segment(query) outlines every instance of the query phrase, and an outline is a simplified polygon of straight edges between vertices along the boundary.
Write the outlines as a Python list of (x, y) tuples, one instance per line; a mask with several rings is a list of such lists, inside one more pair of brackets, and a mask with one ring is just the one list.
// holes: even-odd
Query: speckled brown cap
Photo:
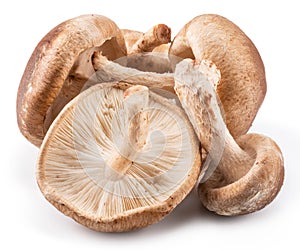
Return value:
[(195, 58), (200, 61), (205, 60), (213, 62), (221, 72), (221, 80), (217, 87), (217, 92), (224, 109), (223, 115), (227, 126), (234, 138), (246, 133), (252, 124), (257, 112), (263, 101), (266, 91), (266, 83), (264, 66), (261, 58), (255, 46), (242, 30), (232, 22), (222, 16), (211, 14), (204, 14), (196, 17), (186, 24), (176, 36), (171, 45), (169, 52), (174, 64), (178, 61), (171, 56), (175, 56), (181, 58)]
[[(113, 60), (119, 57), (126, 55), (126, 46), (121, 32), (115, 23), (106, 17), (97, 15), (84, 15), (69, 20), (62, 23), (50, 31), (39, 43), (35, 49), (27, 65), (20, 83), (17, 98), (17, 115), (18, 125), (23, 135), (32, 143), (37, 146), (40, 146), (43, 139), (48, 128), (63, 106), (67, 103), (80, 92), (82, 87), (89, 77), (94, 71), (90, 61), (93, 52), (93, 48), (97, 48)], [(53, 102), (55, 107), (52, 109)], [(59, 95), (59, 101), (56, 100)], [(85, 67), (83, 71), (81, 67)]]

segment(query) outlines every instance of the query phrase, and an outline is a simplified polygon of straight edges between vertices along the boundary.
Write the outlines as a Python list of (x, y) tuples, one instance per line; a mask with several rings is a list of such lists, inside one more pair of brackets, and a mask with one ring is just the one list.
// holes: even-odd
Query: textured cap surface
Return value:
[(27, 65), (20, 83), (17, 98), (17, 118), (19, 127), (22, 133), (29, 141), (39, 147), (46, 132), (44, 126), (45, 117), (48, 110), (59, 93), (65, 81), (68, 83), (73, 82), (71, 78), (76, 78), (76, 75), (69, 75), (74, 64), (81, 53), (88, 49), (101, 46), (108, 40), (112, 40), (115, 53), (121, 55), (126, 55), (126, 49), (124, 40), (121, 32), (113, 21), (103, 16), (95, 15), (84, 15), (69, 20), (62, 23), (49, 32), (40, 42), (35, 49)]
[(170, 57), (174, 56), (182, 58), (195, 58), (200, 61), (205, 60), (213, 62), (221, 72), (221, 80), (217, 87), (217, 92), (223, 106), (224, 111), (223, 115), (227, 126), (234, 138), (246, 133), (250, 127), (263, 100), (266, 92), (266, 83), (264, 66), (258, 51), (252, 42), (239, 27), (227, 19), (219, 15), (207, 14), (196, 17), (184, 26), (174, 39), (169, 51)]

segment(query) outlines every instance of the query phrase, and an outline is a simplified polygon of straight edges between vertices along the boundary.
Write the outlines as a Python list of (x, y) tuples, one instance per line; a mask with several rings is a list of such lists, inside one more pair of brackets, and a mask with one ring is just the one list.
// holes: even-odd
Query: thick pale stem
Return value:
[(125, 147), (120, 149), (120, 154), (112, 158), (109, 164), (113, 170), (120, 174), (125, 174), (132, 164), (137, 154), (139, 154), (143, 149), (146, 143), (148, 134), (149, 114), (148, 110), (149, 96), (149, 89), (144, 86), (137, 85), (127, 89), (124, 93), (124, 106), (125, 122), (129, 124), (127, 133), (129, 138), (124, 138), (125, 143), (121, 144)]
[(213, 83), (211, 83), (207, 77), (208, 74), (200, 70), (199, 66), (190, 60), (184, 60), (176, 66), (175, 75), (175, 90), (183, 107), (188, 115), (202, 146), (209, 154), (211, 160), (209, 168), (210, 168), (210, 174), (217, 166), (218, 169), (224, 176), (229, 183), (237, 180), (246, 173), (247, 173), (253, 162), (253, 160), (250, 155), (241, 149), (229, 132), (223, 119), (221, 113), (217, 98), (216, 92), (213, 87)]
[(141, 84), (148, 87), (152, 88), (156, 88), (163, 89), (170, 91), (174, 88), (174, 74), (170, 73), (166, 73), (162, 74), (151, 72), (145, 72), (141, 71), (131, 68), (125, 67), (117, 63), (107, 60), (107, 58), (103, 56), (99, 52), (95, 52), (93, 58), (93, 64), (94, 68), (97, 72), (96, 71), (97, 82), (106, 82), (121, 81), (126, 82), (132, 84)]
[[(126, 58), (120, 58), (117, 60), (119, 64), (126, 65), (128, 67), (134, 68), (143, 71), (148, 72), (165, 73), (173, 71), (170, 62), (168, 54), (169, 46), (170, 48), (170, 43), (165, 43), (171, 41), (168, 39), (160, 39), (159, 42), (160, 45), (155, 47), (153, 50), (149, 49), (149, 42), (147, 41), (143, 43), (145, 36), (143, 33), (137, 31), (127, 30), (122, 30), (126, 44), (128, 53)], [(148, 48), (146, 50), (145, 48), (136, 50), (136, 48), (140, 48), (144, 46), (146, 44)], [(165, 27), (162, 24), (161, 27)], [(136, 51), (132, 51), (133, 48)], [(164, 30), (160, 28), (159, 30)], [(164, 44), (160, 44), (163, 42)], [(150, 51), (151, 52), (145, 52)]]
[(127, 56), (126, 59), (127, 63), (127, 67), (133, 68), (142, 71), (146, 72), (165, 73), (172, 72), (172, 70), (168, 56), (169, 55), (159, 52), (147, 52), (149, 53), (134, 54)]
[(222, 157), (219, 163), (218, 168), (223, 175), (229, 184), (236, 181), (242, 177), (249, 171), (253, 164), (255, 159), (249, 154), (242, 149), (241, 149), (232, 136), (229, 132), (230, 131), (226, 130), (225, 139), (224, 151), (223, 152)]
[(132, 163), (128, 158), (123, 156), (124, 155), (118, 155), (114, 157), (109, 161), (110, 168), (114, 170), (117, 174), (121, 174), (121, 175), (125, 174), (130, 167)]
[(149, 117), (149, 113), (147, 109), (149, 101), (149, 92), (148, 88), (144, 86), (137, 85), (127, 89), (124, 93), (125, 106), (128, 113), (129, 125), (129, 133), (128, 131), (129, 139), (133, 149), (138, 152), (141, 151), (146, 143), (146, 141), (148, 134)]
[(156, 47), (162, 44), (165, 44), (171, 42), (171, 29), (167, 26), (163, 24), (158, 24), (152, 28), (142, 35), (142, 37), (136, 41), (136, 43), (132, 46), (128, 52), (128, 54), (135, 54), (145, 52), (150, 52)]

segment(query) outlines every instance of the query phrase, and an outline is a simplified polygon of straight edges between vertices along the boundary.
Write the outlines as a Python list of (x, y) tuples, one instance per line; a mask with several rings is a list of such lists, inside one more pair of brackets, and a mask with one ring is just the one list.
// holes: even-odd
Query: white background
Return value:
[[(279, 249), (288, 246), (299, 246), (300, 200), (300, 179), (299, 160), (300, 152), (299, 109), (300, 99), (299, 94), (300, 50), (299, 30), (300, 16), (296, 1), (257, 1), (253, 0), (237, 1), (161, 1), (62, 1), (11, 1), (1, 1), (0, 12), (1, 37), (0, 39), (1, 87), (0, 110), (2, 115), (0, 125), (1, 169), (0, 182), (1, 188), (0, 225), (2, 230), (0, 244), (0, 249), (61, 249), (65, 248), (70, 249), (155, 249), (162, 247), (169, 249), (173, 247), (205, 249)], [(165, 23), (171, 27), (174, 36), (184, 24), (197, 15), (205, 13), (216, 13), (224, 16), (238, 24), (253, 41), (260, 52), (266, 67), (268, 86), (267, 96), (250, 131), (265, 134), (273, 138), (282, 149), (285, 159), (286, 178), (282, 190), (274, 202), (263, 210), (250, 215), (228, 218), (212, 214), (203, 209), (194, 192), (164, 220), (145, 229), (133, 232), (114, 234), (98, 233), (81, 226), (59, 212), (46, 201), (41, 194), (35, 180), (35, 167), (38, 150), (23, 138), (17, 128), (15, 105), (18, 85), (27, 62), (34, 48), (41, 38), (52, 28), (64, 20), (86, 13), (95, 13), (104, 15), (115, 21), (120, 27), (145, 31), (156, 23)]]

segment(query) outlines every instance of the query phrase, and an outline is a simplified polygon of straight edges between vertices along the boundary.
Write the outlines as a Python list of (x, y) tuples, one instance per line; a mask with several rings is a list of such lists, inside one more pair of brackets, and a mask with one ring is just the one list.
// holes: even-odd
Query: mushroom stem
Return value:
[(175, 71), (175, 90), (185, 111), (189, 117), (203, 148), (208, 152), (211, 160), (208, 167), (211, 174), (216, 167), (223, 175), (227, 183), (231, 183), (237, 180), (247, 173), (254, 161), (249, 153), (240, 148), (228, 130), (222, 116), (217, 97), (216, 92), (213, 87), (215, 84), (209, 79), (213, 72), (209, 72), (212, 68), (204, 68), (198, 65), (200, 63), (193, 63), (192, 60), (187, 59), (178, 64)]
[(130, 122), (129, 125), (129, 139), (133, 149), (137, 152), (141, 151), (146, 143), (148, 133), (149, 117), (149, 113), (147, 109), (149, 101), (149, 89), (144, 86), (137, 85), (127, 89), (124, 93), (124, 99), (128, 118)]
[(162, 24), (158, 24), (153, 27), (141, 36), (133, 45), (128, 52), (128, 54), (133, 54), (145, 52), (150, 52), (156, 47), (162, 44), (166, 44), (170, 42), (171, 42), (171, 29), (166, 25)]
[[(112, 170), (113, 170), (118, 174), (124, 175), (130, 167), (132, 163), (128, 158), (121, 155), (117, 155), (114, 157), (112, 157), (109, 163), (110, 166)], [(110, 173), (111, 175), (110, 174), (111, 178), (116, 173)]]
[[(226, 128), (224, 150), (218, 166), (218, 170), (222, 173), (227, 183), (233, 183), (241, 178), (249, 171), (255, 160), (255, 155), (253, 159), (250, 153), (243, 150), (236, 142), (232, 136)], [(224, 120), (219, 121), (224, 123)]]
[(146, 143), (148, 134), (149, 114), (148, 109), (147, 111), (149, 100), (149, 89), (144, 86), (137, 85), (129, 88), (124, 92), (123, 101), (124, 99), (124, 109), (121, 111), (124, 115), (124, 119), (125, 127), (128, 123), (128, 137), (121, 144), (117, 155), (111, 159), (110, 164), (111, 168), (120, 174), (125, 174), (135, 160), (138, 154), (141, 153)]
[[(151, 33), (152, 35), (148, 36), (145, 35), (141, 32), (130, 30), (122, 30), (126, 45), (128, 53), (126, 59), (126, 63), (127, 67), (135, 68), (142, 71), (151, 72), (161, 73), (172, 72), (172, 69), (168, 55), (170, 44), (170, 39), (154, 39), (154, 41), (158, 41), (158, 46), (156, 45), (157, 43), (150, 42), (157, 47), (149, 49), (149, 41), (152, 39), (148, 39), (154, 35), (152, 34), (159, 34), (155, 37), (166, 37), (162, 35), (166, 33), (162, 31), (170, 29), (164, 25), (157, 25), (153, 29), (156, 27), (157, 32)], [(123, 59), (118, 59), (118, 63), (122, 64)], [(151, 52), (145, 52), (149, 50)], [(148, 40), (145, 42), (144, 40)]]
[[(106, 82), (121, 81), (133, 84), (142, 84), (148, 87), (153, 87), (167, 90), (173, 92), (174, 82), (174, 74), (170, 73), (166, 73), (162, 74), (151, 72), (146, 72), (140, 71), (136, 69), (125, 67), (117, 63), (107, 60), (107, 57), (102, 56), (100, 52), (95, 52), (93, 56), (93, 64), (96, 74), (97, 81), (90, 81), (91, 84), (102, 82)], [(90, 86), (87, 85), (86, 88)]]

